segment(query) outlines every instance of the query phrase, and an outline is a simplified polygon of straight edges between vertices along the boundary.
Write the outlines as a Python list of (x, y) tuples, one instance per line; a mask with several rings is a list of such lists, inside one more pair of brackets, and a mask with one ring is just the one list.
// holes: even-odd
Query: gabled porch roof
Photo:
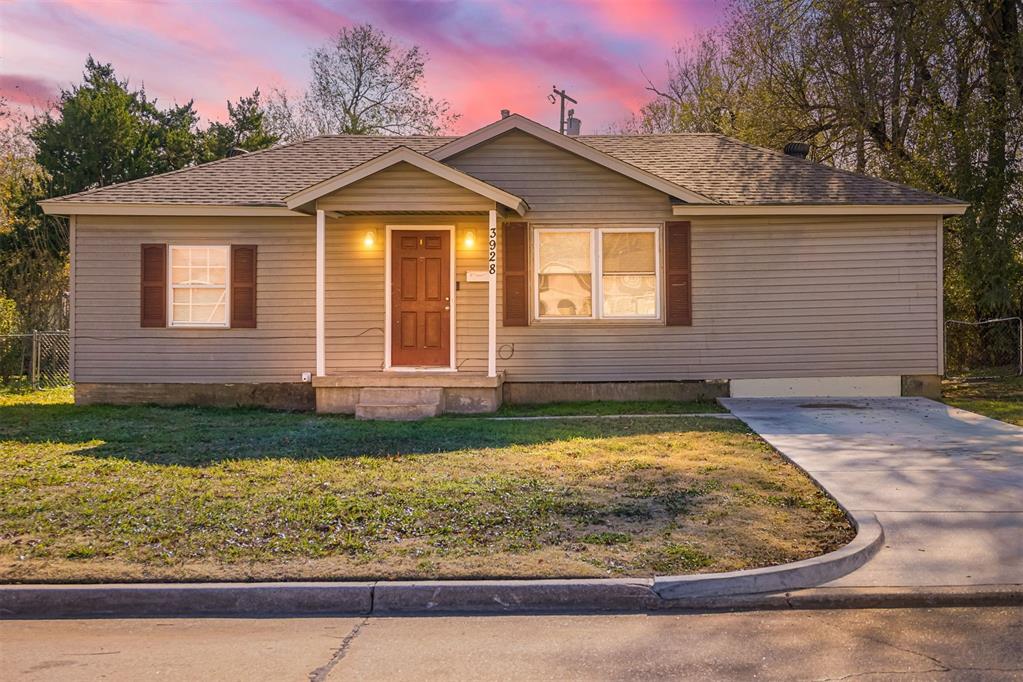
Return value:
[(397, 164), (405, 163), (487, 198), (512, 210), (522, 216), (528, 209), (528, 204), (521, 198), (404, 146), (400, 146), (346, 171), (287, 196), (285, 200), (288, 209), (309, 213), (313, 212), (316, 200)]

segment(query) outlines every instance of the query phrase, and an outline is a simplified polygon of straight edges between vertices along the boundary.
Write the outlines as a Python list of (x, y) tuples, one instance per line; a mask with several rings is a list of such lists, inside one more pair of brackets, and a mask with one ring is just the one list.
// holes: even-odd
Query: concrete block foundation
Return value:
[(75, 383), (75, 404), (82, 405), (104, 404), (121, 405), (151, 404), (168, 406), (189, 405), (223, 407), (263, 407), (282, 410), (307, 411), (315, 408), (315, 397), (312, 385), (308, 383), (199, 384), (185, 383)]
[(924, 397), (934, 399), (940, 399), (942, 395), (941, 378), (939, 375), (904, 375), (902, 378), (902, 396), (917, 397)]
[(505, 382), (503, 399), (510, 404), (537, 404), (580, 401), (618, 401), (663, 400), (688, 401), (695, 400), (712, 400), (730, 395), (728, 381), (666, 381), (657, 382)]

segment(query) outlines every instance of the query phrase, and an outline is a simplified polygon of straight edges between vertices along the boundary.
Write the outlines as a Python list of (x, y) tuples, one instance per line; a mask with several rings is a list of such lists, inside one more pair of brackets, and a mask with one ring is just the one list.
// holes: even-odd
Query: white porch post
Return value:
[(488, 286), (488, 377), (497, 377), (496, 362), (496, 324), (497, 286), (497, 210), (489, 210), (488, 240), (488, 271), (489, 275)]
[(325, 211), (317, 209), (316, 214), (316, 250), (315, 295), (316, 337), (315, 341), (316, 355), (316, 376), (325, 376)]

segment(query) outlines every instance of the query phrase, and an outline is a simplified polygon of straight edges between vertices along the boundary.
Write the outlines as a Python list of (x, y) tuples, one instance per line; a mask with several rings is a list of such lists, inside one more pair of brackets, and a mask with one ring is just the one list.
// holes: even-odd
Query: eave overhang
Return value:
[(938, 204), (825, 204), (721, 205), (703, 206), (688, 204), (676, 204), (672, 206), (674, 216), (786, 216), (809, 215), (831, 216), (850, 215), (931, 215), (954, 216), (962, 215), (968, 208), (969, 204), (936, 203)]
[(272, 217), (301, 216), (305, 214), (280, 206), (215, 205), (203, 204), (103, 202), (75, 201), (58, 200), (42, 200), (38, 203), (46, 215), (70, 216), (75, 215), (121, 215), (182, 216), (257, 216)]

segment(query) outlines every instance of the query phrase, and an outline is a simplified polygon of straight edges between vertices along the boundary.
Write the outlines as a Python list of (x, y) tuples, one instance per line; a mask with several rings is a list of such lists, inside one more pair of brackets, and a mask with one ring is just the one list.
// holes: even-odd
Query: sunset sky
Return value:
[(425, 86), (430, 94), (450, 100), (453, 110), (463, 115), (456, 132), (466, 132), (497, 119), (503, 107), (556, 127), (558, 111), (544, 99), (554, 83), (578, 99), (577, 114), (583, 121), (583, 132), (601, 132), (649, 99), (641, 70), (658, 79), (673, 46), (718, 23), (724, 10), (724, 0), (520, 0), (505, 2), (457, 0), (207, 0), (203, 1), (93, 0), (0, 0), (0, 94), (25, 110), (40, 108), (63, 87), (79, 82), (83, 65), (90, 52), (99, 61), (112, 62), (121, 77), (126, 77), (165, 104), (193, 99), (203, 119), (220, 119), (226, 115), (225, 101), (250, 93), (257, 85), (264, 93), (276, 86), (296, 93), (307, 83), (307, 53), (343, 26), (369, 22), (405, 45), (418, 44), (429, 52)]

